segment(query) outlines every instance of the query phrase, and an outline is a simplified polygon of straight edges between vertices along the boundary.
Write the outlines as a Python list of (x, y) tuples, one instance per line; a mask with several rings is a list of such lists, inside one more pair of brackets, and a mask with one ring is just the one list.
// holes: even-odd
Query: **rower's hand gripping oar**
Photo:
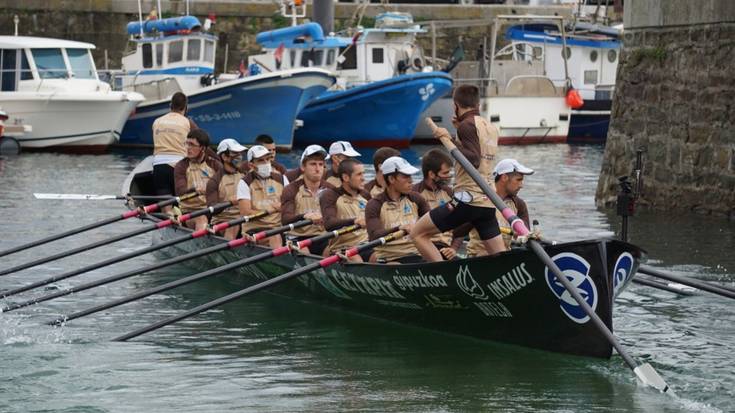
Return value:
[[(213, 276), (270, 258), (286, 254), (293, 249), (303, 248), (308, 245), (305, 241), (314, 240), (318, 241), (331, 238), (357, 230), (360, 226), (352, 225), (301, 241), (294, 246), (287, 246), (274, 249), (215, 268), (177, 280), (104, 304), (100, 305), (56, 319), (48, 324), (57, 325), (78, 318), (130, 302), (155, 294), (176, 288), (180, 286)], [(311, 224), (312, 220), (303, 220), (278, 228), (257, 233), (251, 238), (241, 238), (222, 245), (240, 246), (252, 241), (256, 242), (262, 239)], [(195, 257), (191, 256), (186, 259)]]
[[(212, 213), (212, 209), (208, 207), (203, 209), (182, 215), (176, 219), (172, 218), (136, 230), (80, 247), (16, 266), (2, 271), (0, 275), (5, 275), (63, 258), (106, 245), (151, 231), (164, 228), (175, 224), (179, 224), (199, 216)], [(1, 292), (0, 296), (4, 296)], [(218, 205), (225, 205), (224, 203)]]
[(188, 199), (198, 195), (196, 192), (191, 192), (179, 197), (171, 198), (154, 204), (148, 205), (142, 208), (134, 209), (119, 215), (58, 234), (25, 244), (0, 252), (0, 257), (41, 245), (70, 236), (77, 234), (106, 225), (140, 215), (155, 212), (166, 206), (178, 203), (179, 201)]
[(320, 268), (325, 268), (342, 260), (358, 254), (362, 251), (392, 241), (405, 235), (405, 231), (399, 230), (381, 238), (353, 247), (345, 251), (344, 254), (335, 254), (284, 274), (275, 277), (228, 295), (196, 307), (188, 311), (142, 328), (127, 334), (117, 337), (112, 341), (126, 341), (130, 339), (211, 309), (235, 300), (241, 297), (267, 288), (304, 274), (309, 273)]
[[(0, 293), (0, 298), (5, 298), (42, 286), (50, 284), (54, 282), (66, 279), (100, 268), (138, 256), (155, 251), (190, 240), (223, 230), (230, 226), (230, 222), (224, 222), (225, 225), (217, 224), (212, 230), (204, 229), (194, 231), (186, 235), (161, 242), (148, 247), (133, 251), (132, 252), (108, 259), (104, 261), (58, 275), (11, 290)], [(182, 216), (183, 220), (178, 222), (182, 223), (203, 214), (215, 215), (232, 206), (231, 202), (222, 203)], [(10, 305), (4, 308), (0, 309), (0, 313), (10, 311), (43, 301), (43, 297), (20, 303)], [(247, 220), (260, 218), (267, 214), (267, 212), (262, 212), (252, 216), (240, 218), (232, 221), (236, 225)]]
[[(596, 326), (618, 352), (627, 364), (644, 384), (651, 386), (662, 392), (669, 392), (669, 387), (662, 378), (649, 363), (644, 363), (639, 365), (633, 360), (600, 318), (579, 293), (546, 252), (537, 240), (530, 238), (528, 244), (532, 250), (539, 258), (553, 273), (556, 278), (565, 288), (590, 318)], [(508, 207), (455, 145), (446, 129), (439, 129), (428, 116), (426, 121), (434, 134), (450, 152), (457, 161), (478, 185), (510, 224), (516, 234), (526, 237), (530, 232), (521, 219)]]

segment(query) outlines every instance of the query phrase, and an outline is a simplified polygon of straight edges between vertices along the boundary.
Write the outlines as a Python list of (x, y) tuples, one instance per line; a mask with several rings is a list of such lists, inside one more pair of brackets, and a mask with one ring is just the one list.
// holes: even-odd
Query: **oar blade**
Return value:
[(53, 200), (108, 200), (125, 199), (121, 196), (111, 195), (83, 194), (70, 194), (48, 193), (35, 193), (33, 194), (36, 199)]
[(639, 365), (633, 370), (637, 377), (646, 385), (655, 388), (663, 393), (668, 393), (673, 395), (673, 392), (668, 385), (664, 380), (652, 366), (648, 363), (644, 363)]

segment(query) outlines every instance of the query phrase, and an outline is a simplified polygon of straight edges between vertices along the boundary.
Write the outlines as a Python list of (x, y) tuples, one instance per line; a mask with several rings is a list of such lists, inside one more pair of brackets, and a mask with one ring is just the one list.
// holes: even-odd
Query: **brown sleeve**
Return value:
[(390, 233), (390, 229), (383, 228), (380, 218), (380, 212), (383, 202), (377, 198), (373, 198), (368, 203), (366, 207), (365, 215), (368, 237), (370, 241), (377, 239)]
[(525, 224), (527, 229), (530, 231), (531, 227), (530, 226), (530, 219), (529, 214), (526, 203), (520, 198), (516, 196), (515, 201), (518, 210), (517, 215)]
[(460, 124), (457, 132), (457, 136), (459, 143), (458, 148), (460, 151), (469, 161), (475, 168), (479, 167), (481, 151), (480, 142), (474, 122), (465, 121)]
[(420, 217), (429, 212), (431, 209), (428, 203), (418, 192), (413, 191), (409, 192), (408, 196), (411, 201), (417, 204), (418, 211), (419, 217)]
[(206, 191), (206, 195), (207, 205), (214, 205), (221, 202), (226, 202), (230, 200), (220, 199), (219, 192), (219, 188), (224, 170), (219, 170), (221, 171), (216, 172), (214, 176), (207, 182)]
[(283, 175), (286, 175), (287, 171), (287, 168), (282, 164), (274, 160), (272, 163), (273, 168), (279, 173)]
[(281, 212), (282, 224), (284, 225), (303, 219), (303, 215), (296, 215), (296, 203), (295, 198), (300, 186), (299, 180), (289, 183), (284, 189), (281, 196)]
[(301, 173), (300, 169), (297, 167), (298, 168), (291, 169), (286, 172), (285, 175), (288, 179), (290, 183), (296, 181)]
[(342, 227), (354, 223), (354, 219), (337, 219), (338, 213), (336, 204), (340, 194), (336, 190), (328, 189), (323, 192), (319, 200), (320, 208), (324, 223), (325, 230), (331, 231)]
[(175, 165), (174, 170), (174, 176), (175, 190), (177, 197), (185, 194), (189, 188), (186, 173), (189, 165), (189, 161), (185, 158), (180, 161)]
[[(208, 157), (207, 157), (205, 161), (211, 168), (215, 170), (215, 172), (219, 172), (223, 170), (223, 166), (221, 162), (216, 157), (210, 156)], [(212, 150), (208, 148), (210, 151)]]

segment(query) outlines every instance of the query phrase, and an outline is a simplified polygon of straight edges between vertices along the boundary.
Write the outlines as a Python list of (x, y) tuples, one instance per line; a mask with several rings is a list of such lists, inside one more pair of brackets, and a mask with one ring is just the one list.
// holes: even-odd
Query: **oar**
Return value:
[[(39, 297), (23, 302), (13, 304), (2, 309), (0, 312), (6, 312), (25, 307), (74, 293), (83, 291), (158, 269), (212, 253), (221, 250), (235, 248), (251, 242), (256, 242), (262, 239), (301, 227), (313, 223), (309, 220), (303, 220), (291, 224), (267, 231), (262, 231), (253, 235), (252, 237), (235, 239), (228, 242), (215, 245), (211, 247), (196, 251), (177, 257), (155, 263), (144, 267), (96, 280)], [(250, 216), (245, 216), (228, 222), (229, 226), (233, 226), (254, 219), (261, 214)], [(216, 227), (222, 224), (217, 224), (211, 231), (218, 232), (226, 228), (221, 226), (218, 230)], [(57, 324), (54, 321), (50, 324)]]
[(110, 195), (88, 194), (75, 194), (53, 193), (32, 193), (36, 199), (49, 200), (124, 200), (131, 199), (141, 201), (167, 200), (174, 197), (170, 195), (153, 196), (145, 195), (146, 196), (130, 195), (126, 196), (120, 195)]
[(65, 317), (61, 317), (48, 324), (57, 325), (62, 324), (68, 321), (114, 307), (165, 291), (206, 278), (223, 273), (227, 271), (251, 264), (270, 258), (288, 253), (292, 248), (297, 250), (306, 246), (305, 241), (314, 240), (322, 240), (332, 238), (358, 229), (359, 225), (353, 225), (329, 232), (322, 235), (298, 242), (296, 246), (286, 246), (274, 249), (218, 267), (158, 286), (142, 292), (118, 299), (109, 303), (96, 306), (70, 315)]
[(632, 282), (638, 284), (662, 290), (677, 294), (688, 296), (694, 295), (693, 290), (678, 288), (673, 285), (647, 279), (637, 276), (632, 279)]
[[(668, 391), (669, 387), (658, 373), (648, 363), (638, 364), (633, 360), (600, 318), (582, 297), (576, 289), (549, 256), (538, 241), (530, 238), (528, 242), (531, 249), (546, 266), (552, 271), (556, 278), (560, 282), (589, 317), (600, 331), (618, 352), (630, 368), (644, 384), (652, 386), (662, 392)], [(530, 233), (523, 222), (502, 200), (456, 146), (447, 135), (440, 137), (441, 142), (445, 145), (452, 155), (479, 186), (505, 218), (517, 234), (525, 236)], [(430, 118), (426, 118), (427, 123), (435, 132), (438, 128)]]
[[(165, 241), (119, 256), (110, 258), (101, 262), (93, 264), (39, 281), (11, 290), (0, 292), (0, 298), (5, 298), (62, 280), (66, 279), (126, 260), (138, 256), (155, 251), (193, 239), (201, 237), (210, 233), (208, 229), (201, 229), (180, 237), (175, 238)], [(232, 202), (227, 202), (214, 205), (206, 210), (197, 211), (198, 215), (208, 214), (215, 215), (232, 206)], [(195, 217), (194, 213), (182, 216), (185, 220), (179, 220), (180, 224)], [(12, 305), (0, 310), (0, 312), (9, 311), (19, 307)], [(258, 218), (267, 214), (265, 211), (254, 216)]]
[(638, 271), (644, 274), (664, 279), (682, 284), (725, 297), (735, 299), (735, 291), (727, 287), (713, 284), (703, 281), (694, 279), (689, 277), (681, 276), (662, 271), (646, 265), (640, 265)]
[(93, 223), (42, 239), (8, 249), (0, 252), (0, 257), (41, 245), (70, 236), (119, 221), (140, 215), (142, 213), (151, 213), (156, 211), (165, 206), (177, 203), (181, 200), (188, 199), (197, 195), (194, 191), (180, 197), (170, 199), (146, 206), (141, 209), (134, 209), (117, 216), (112, 217), (98, 222)]
[(297, 269), (275, 277), (228, 295), (196, 307), (186, 312), (139, 329), (127, 334), (117, 337), (112, 341), (125, 341), (181, 320), (227, 303), (249, 294), (256, 292), (304, 274), (306, 274), (320, 268), (325, 268), (340, 261), (345, 257), (349, 257), (354, 256), (367, 249), (384, 244), (405, 235), (405, 231), (401, 230), (378, 239), (353, 247), (346, 251), (343, 256), (339, 254), (335, 254)]
[[(173, 219), (169, 219), (110, 238), (50, 256), (26, 263), (1, 271), (0, 275), (5, 275), (46, 263), (70, 256), (82, 252), (106, 245), (151, 231), (167, 227), (176, 223), (177, 221)], [(213, 207), (206, 208), (182, 215), (178, 217), (178, 222), (182, 223), (192, 218), (211, 213)], [(0, 292), (0, 297), (4, 294)], [(227, 203), (228, 206), (232, 204)]]

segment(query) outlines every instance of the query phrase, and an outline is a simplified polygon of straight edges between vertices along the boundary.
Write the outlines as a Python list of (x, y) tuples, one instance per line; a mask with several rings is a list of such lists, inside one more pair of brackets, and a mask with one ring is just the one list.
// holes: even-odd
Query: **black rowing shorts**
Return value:
[(153, 182), (156, 195), (175, 195), (174, 174), (174, 167), (167, 164), (159, 164), (153, 166)]
[(496, 209), (469, 205), (462, 202), (456, 202), (454, 207), (452, 204), (446, 204), (431, 210), (429, 214), (432, 221), (441, 233), (452, 230), (468, 222), (472, 223), (473, 227), (477, 230), (481, 240), (488, 240), (500, 235), (500, 231), (496, 216)]

